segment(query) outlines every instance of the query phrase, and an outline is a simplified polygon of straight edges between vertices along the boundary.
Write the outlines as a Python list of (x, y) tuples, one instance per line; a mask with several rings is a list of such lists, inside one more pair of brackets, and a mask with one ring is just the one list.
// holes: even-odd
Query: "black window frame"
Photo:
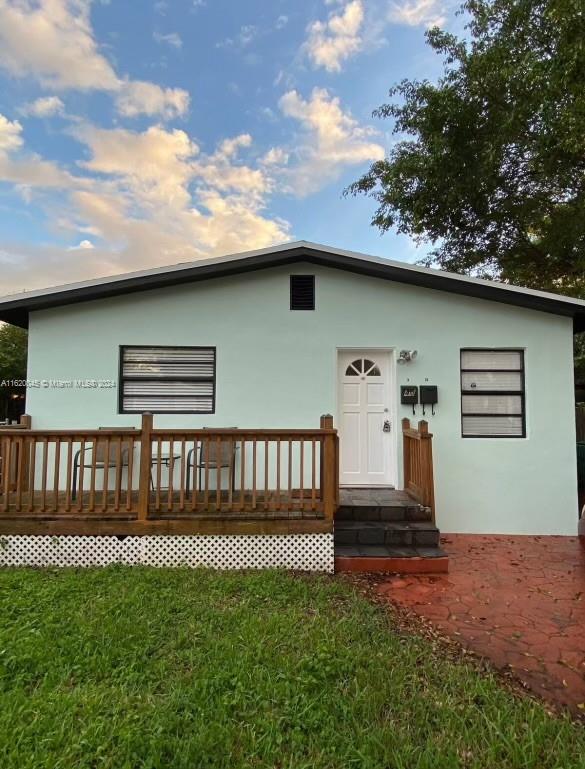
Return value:
[[(521, 348), (482, 348), (460, 348), (460, 362), (459, 383), (460, 387), (461, 435), (463, 439), (526, 439), (526, 397), (525, 374), (525, 350)], [(463, 396), (484, 396), (486, 395), (520, 396), (521, 402), (521, 415), (502, 413), (463, 413)], [(465, 434), (463, 427), (464, 417), (484, 417), (488, 418), (505, 417), (516, 417), (521, 416), (522, 426), (522, 433), (517, 435), (511, 435), (495, 434), (491, 435)], [(521, 390), (463, 390), (462, 373), (520, 373), (520, 380)], [(463, 368), (463, 355), (467, 352), (483, 352), (488, 353), (511, 352), (520, 354), (520, 369), (475, 369)]]
[[(315, 274), (291, 274), (289, 277), (290, 305), (290, 311), (314, 311), (316, 302), (315, 295)], [(294, 307), (294, 289), (293, 284), (296, 279), (303, 279), (310, 279), (311, 283), (312, 299), (311, 307)]]
[(213, 352), (213, 378), (197, 376), (187, 377), (165, 376), (151, 377), (160, 381), (179, 382), (205, 382), (212, 381), (212, 403), (211, 410), (199, 410), (187, 409), (183, 411), (171, 410), (148, 410), (148, 413), (159, 414), (215, 414), (216, 406), (217, 362), (217, 347), (212, 345), (195, 345), (197, 346), (156, 344), (146, 345), (127, 344), (119, 346), (118, 383), (118, 414), (138, 414), (147, 413), (147, 411), (128, 410), (123, 408), (124, 392), (124, 382), (129, 381), (145, 381), (145, 377), (123, 376), (124, 350), (129, 349), (141, 349), (150, 350), (154, 348), (162, 348), (188, 350), (204, 350)]

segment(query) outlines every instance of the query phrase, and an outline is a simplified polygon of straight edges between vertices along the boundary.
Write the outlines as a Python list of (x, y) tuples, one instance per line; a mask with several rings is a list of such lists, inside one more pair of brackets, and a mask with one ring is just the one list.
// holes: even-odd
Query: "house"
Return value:
[[(26, 542), (71, 535), (111, 538), (125, 534), (139, 553), (172, 541), (181, 552), (174, 559), (189, 559), (190, 547), (214, 549), (214, 563), (332, 566), (334, 530), (339, 563), (395, 567), (410, 557), (411, 568), (444, 569), (445, 557), (437, 548), (438, 532), (576, 535), (578, 524), (573, 375), (573, 332), (585, 330), (585, 301), (452, 274), (299, 241), (256, 251), (29, 292), (0, 298), (0, 320), (30, 328), (27, 409), (32, 428), (1, 431), (0, 532), (26, 560)], [(271, 551), (263, 562), (247, 553), (252, 540)], [(318, 553), (317, 560), (289, 560), (299, 551)]]

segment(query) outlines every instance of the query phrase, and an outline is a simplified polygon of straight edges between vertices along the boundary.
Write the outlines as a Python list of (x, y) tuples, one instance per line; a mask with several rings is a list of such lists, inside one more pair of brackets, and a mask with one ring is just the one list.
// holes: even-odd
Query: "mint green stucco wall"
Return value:
[[(336, 348), (350, 347), (413, 348), (420, 352), (416, 362), (396, 369), (396, 402), (399, 384), (437, 384), (440, 402), (435, 416), (427, 416), (434, 438), (437, 522), (443, 532), (528, 533), (576, 534), (577, 514), (571, 320), (561, 317), (447, 293), (357, 276), (343, 271), (298, 264), (293, 268), (280, 268), (32, 313), (30, 324), (28, 379), (118, 379), (118, 345), (127, 344), (215, 345), (217, 349), (217, 406), (215, 415), (154, 416), (156, 426), (315, 427), (321, 413), (337, 413)], [(461, 347), (514, 347), (525, 348), (527, 420), (527, 439), (461, 439), (460, 420), (459, 357)], [(28, 391), (27, 409), (36, 428), (65, 428), (139, 424), (139, 417), (117, 414), (117, 390), (41, 389)], [(317, 295), (315, 312), (289, 312), (289, 273), (315, 273)], [(408, 407), (398, 407), (394, 419), (395, 432), (402, 417), (412, 415)], [(398, 439), (399, 474), (401, 478), (401, 443)]]

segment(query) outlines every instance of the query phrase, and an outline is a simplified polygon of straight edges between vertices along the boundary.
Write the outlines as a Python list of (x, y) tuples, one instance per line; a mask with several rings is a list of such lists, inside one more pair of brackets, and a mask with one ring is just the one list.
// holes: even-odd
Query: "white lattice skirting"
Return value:
[(94, 567), (117, 563), (130, 565), (207, 567), (217, 569), (244, 569), (281, 568), (294, 570), (334, 572), (334, 547), (332, 534), (289, 534), (285, 535), (259, 535), (129, 536), (122, 538), (111, 536), (30, 536), (10, 535), (0, 537), (0, 566), (55, 566)]

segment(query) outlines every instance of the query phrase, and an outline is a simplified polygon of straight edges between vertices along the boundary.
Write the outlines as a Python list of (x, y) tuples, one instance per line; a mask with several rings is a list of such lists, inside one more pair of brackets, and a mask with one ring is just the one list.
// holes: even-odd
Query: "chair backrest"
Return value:
[[(219, 444), (216, 438), (207, 441), (203, 440), (201, 445), (200, 460), (201, 465), (205, 466), (207, 464), (219, 465), (225, 467), (230, 466), (234, 461), (234, 457), (236, 449), (236, 443), (233, 437), (226, 436), (222, 438)], [(235, 427), (231, 427), (227, 429), (238, 429)], [(205, 430), (214, 428), (203, 428)]]
[[(95, 448), (95, 462), (106, 462), (107, 443), (106, 438), (97, 440)], [(118, 458), (118, 440), (110, 442), (109, 451), (109, 463), (116, 463)], [(126, 461), (131, 442), (122, 440), (120, 443), (120, 455), (122, 463)], [(136, 428), (128, 427), (118, 427), (120, 426), (111, 427), (101, 426), (97, 429), (101, 431), (122, 432), (127, 432), (130, 430), (137, 432)]]

